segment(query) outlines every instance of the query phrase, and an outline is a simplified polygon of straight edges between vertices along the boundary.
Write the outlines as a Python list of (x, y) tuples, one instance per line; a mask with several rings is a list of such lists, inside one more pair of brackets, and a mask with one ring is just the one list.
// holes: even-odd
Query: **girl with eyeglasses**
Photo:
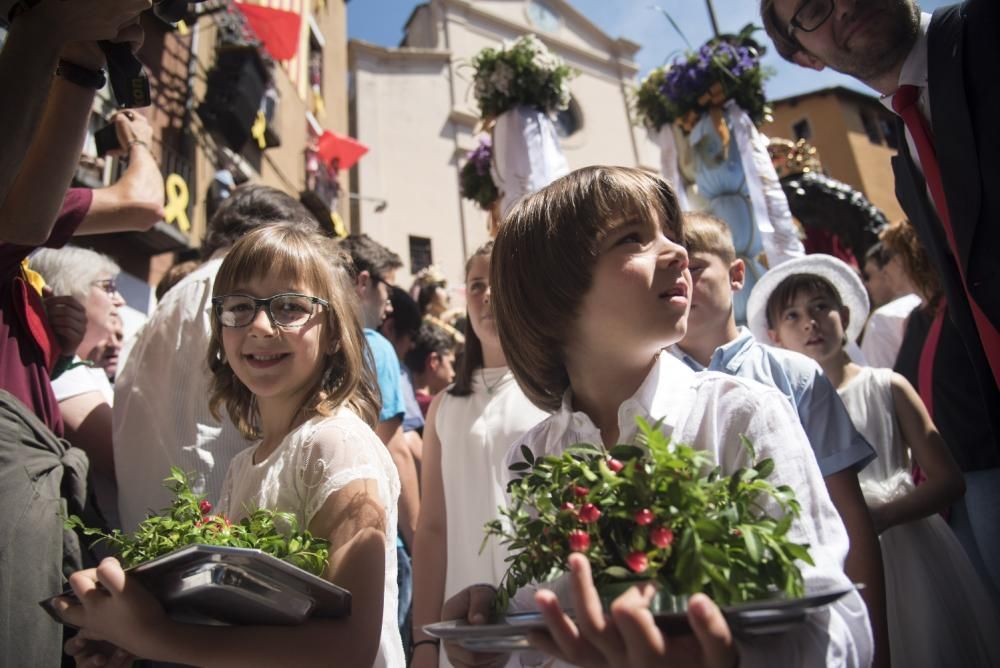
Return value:
[[(242, 434), (256, 442), (232, 459), (221, 495), (220, 510), (236, 523), (257, 507), (294, 514), (300, 526), (332, 542), (324, 578), (352, 591), (352, 614), (342, 619), (312, 619), (299, 626), (215, 627), (184, 624), (168, 618), (159, 603), (137, 583), (128, 579), (115, 559), (107, 559), (94, 569), (74, 573), (69, 580), (82, 605), (65, 606), (64, 619), (85, 629), (86, 636), (104, 638), (136, 657), (190, 665), (326, 665), (335, 656), (338, 665), (392, 667), (406, 665), (396, 621), (396, 509), (400, 483), (389, 454), (373, 430), (379, 401), (373, 376), (365, 362), (365, 345), (355, 294), (346, 276), (347, 262), (334, 241), (292, 225), (276, 225), (255, 230), (236, 243), (221, 266), (214, 287), (213, 335), (207, 359), (212, 376), (211, 407), (216, 413), (224, 406)], [(76, 655), (78, 662), (87, 657), (86, 649)]]

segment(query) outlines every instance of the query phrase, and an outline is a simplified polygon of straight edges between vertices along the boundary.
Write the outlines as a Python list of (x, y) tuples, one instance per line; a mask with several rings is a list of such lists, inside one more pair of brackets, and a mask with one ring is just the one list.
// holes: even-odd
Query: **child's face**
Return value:
[[(221, 327), (222, 345), (229, 365), (237, 377), (255, 395), (262, 406), (267, 402), (282, 402), (291, 407), (300, 407), (325, 370), (324, 360), (329, 347), (325, 307), (315, 304), (312, 316), (303, 326), (284, 328), (273, 325), (265, 308), (260, 308), (249, 325), (242, 327)], [(302, 282), (282, 277), (267, 276), (248, 280), (234, 287), (230, 294), (242, 294), (261, 299), (284, 293), (296, 293), (313, 296), (316, 292)]]
[(583, 298), (567, 352), (572, 356), (574, 346), (581, 353), (621, 359), (622, 363), (627, 363), (626, 356), (638, 361), (648, 360), (662, 348), (680, 340), (685, 334), (691, 291), (691, 277), (688, 267), (688, 257), (684, 248), (667, 237), (664, 226), (654, 218), (648, 217), (644, 220), (624, 220), (611, 230), (602, 243), (594, 271), (592, 285)]
[(468, 273), (466, 277), (466, 297), (470, 323), (481, 342), (499, 346), (499, 341), (491, 302), (490, 279), (490, 255), (477, 255), (470, 260)]
[(715, 336), (714, 331), (722, 331), (732, 311), (733, 292), (742, 289), (744, 277), (743, 262), (739, 259), (730, 264), (714, 253), (700, 251), (688, 254), (692, 281), (691, 305), (686, 338), (698, 337), (709, 335)]
[(848, 323), (848, 313), (846, 308), (837, 306), (836, 302), (825, 293), (811, 290), (803, 290), (798, 293), (790, 304), (777, 315), (776, 329), (769, 329), (769, 336), (775, 344), (806, 355), (821, 363), (830, 359), (842, 350), (846, 327)]

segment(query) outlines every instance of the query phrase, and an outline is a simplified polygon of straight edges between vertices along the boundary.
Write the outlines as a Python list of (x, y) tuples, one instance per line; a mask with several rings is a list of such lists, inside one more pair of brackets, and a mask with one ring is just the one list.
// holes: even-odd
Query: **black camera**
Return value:
[[(149, 106), (151, 102), (148, 78), (141, 63), (127, 44), (122, 44), (104, 41), (99, 43), (107, 58), (108, 74), (115, 100), (120, 108), (133, 108)], [(173, 24), (187, 16), (189, 4), (197, 4), (206, 0), (156, 0), (153, 5), (153, 12), (162, 21)]]

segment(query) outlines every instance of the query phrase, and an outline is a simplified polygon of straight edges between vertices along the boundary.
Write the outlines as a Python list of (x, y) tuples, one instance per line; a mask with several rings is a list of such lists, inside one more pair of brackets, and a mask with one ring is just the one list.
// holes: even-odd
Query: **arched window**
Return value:
[(556, 130), (560, 138), (567, 138), (577, 133), (583, 126), (583, 117), (578, 103), (575, 98), (571, 98), (568, 108), (557, 113), (555, 121)]

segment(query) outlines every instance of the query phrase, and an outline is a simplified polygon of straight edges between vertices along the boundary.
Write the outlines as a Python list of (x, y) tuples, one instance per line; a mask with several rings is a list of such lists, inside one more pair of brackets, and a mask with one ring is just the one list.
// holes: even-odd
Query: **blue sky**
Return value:
[[(705, 3), (698, 0), (570, 0), (573, 6), (612, 37), (624, 37), (643, 45), (637, 57), (641, 76), (670, 58), (674, 52), (684, 48), (684, 43), (662, 15), (653, 7), (654, 1), (668, 11), (692, 44), (697, 46), (711, 36), (711, 26)], [(352, 0), (347, 6), (349, 36), (385, 46), (397, 46), (402, 36), (403, 25), (415, 6), (420, 3), (416, 0)], [(869, 89), (849, 78), (829, 71), (819, 73), (798, 67), (782, 60), (771, 48), (765, 57), (765, 63), (776, 71), (765, 87), (769, 98), (776, 99), (831, 86), (843, 85), (871, 93)], [(720, 29), (724, 32), (736, 32), (746, 24), (752, 22), (759, 24), (758, 0), (712, 0)], [(920, 6), (927, 11), (949, 4), (955, 0), (920, 0)], [(761, 41), (767, 41), (766, 36), (760, 32)]]

